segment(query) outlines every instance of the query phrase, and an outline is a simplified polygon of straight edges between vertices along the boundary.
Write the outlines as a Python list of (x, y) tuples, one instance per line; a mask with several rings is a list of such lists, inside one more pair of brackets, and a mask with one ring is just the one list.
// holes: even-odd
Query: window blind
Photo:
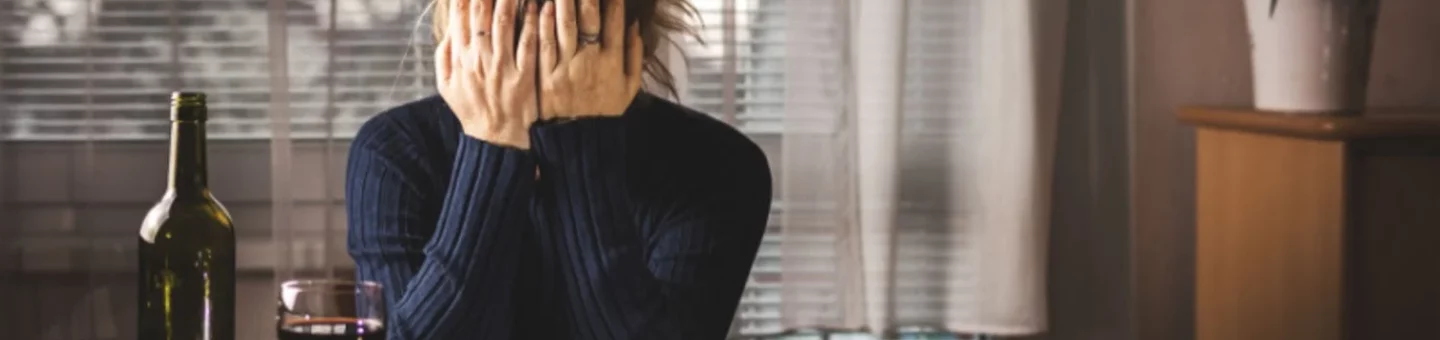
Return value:
[[(429, 44), (429, 30), (414, 30), (414, 24), (426, 0), (316, 0), (287, 2), (284, 18), (271, 18), (267, 0), (16, 0), (0, 4), (0, 78), (8, 121), (0, 138), (14, 140), (138, 140), (167, 138), (167, 94), (178, 90), (206, 92), (210, 97), (210, 136), (219, 139), (270, 138), (269, 106), (272, 92), (271, 63), (286, 62), (292, 138), (350, 137), (365, 119), (395, 103), (431, 92), (433, 74), (423, 68), (427, 53), (415, 53), (413, 46)], [(270, 46), (267, 36), (271, 27), (284, 27), (288, 46)], [(286, 60), (272, 60), (271, 48), (286, 48)]]
[(713, 114), (749, 133), (772, 134), (780, 132), (783, 114), (784, 0), (693, 0), (700, 14), (698, 24), (701, 41), (686, 36), (681, 43), (686, 55), (688, 82), (685, 91), (685, 104), (701, 111)]

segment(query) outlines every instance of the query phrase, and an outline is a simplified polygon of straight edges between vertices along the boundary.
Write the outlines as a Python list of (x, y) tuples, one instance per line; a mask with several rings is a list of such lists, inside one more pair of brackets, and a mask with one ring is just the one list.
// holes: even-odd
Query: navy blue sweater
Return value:
[(361, 128), (351, 147), (346, 186), (350, 253), (357, 265), (359, 279), (383, 283), (389, 308), (388, 339), (721, 339), (726, 336), (767, 223), (771, 199), (771, 177), (765, 156), (756, 145), (728, 125), (668, 101), (641, 94), (623, 116), (538, 124), (532, 128), (532, 151), (497, 146), (463, 135), (454, 115), (437, 95), (378, 114)]

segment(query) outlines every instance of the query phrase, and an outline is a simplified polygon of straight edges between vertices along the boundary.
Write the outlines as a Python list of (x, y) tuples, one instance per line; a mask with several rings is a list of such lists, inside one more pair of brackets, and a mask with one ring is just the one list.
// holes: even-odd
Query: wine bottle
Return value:
[(140, 229), (139, 246), (138, 340), (231, 340), (235, 338), (235, 234), (230, 214), (212, 195), (207, 185), (207, 169), (205, 123), (207, 112), (204, 93), (177, 92), (172, 95), (170, 156), (167, 191), (146, 217)]

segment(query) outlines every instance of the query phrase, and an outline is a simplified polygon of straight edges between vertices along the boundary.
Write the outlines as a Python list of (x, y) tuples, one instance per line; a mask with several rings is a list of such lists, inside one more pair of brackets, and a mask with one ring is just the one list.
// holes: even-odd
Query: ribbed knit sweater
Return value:
[(390, 340), (501, 339), (723, 339), (728, 332), (768, 220), (772, 191), (766, 156), (753, 142), (726, 124), (673, 103), (642, 93), (622, 117), (589, 118), (560, 123), (539, 123), (531, 129), (532, 148), (528, 151), (491, 144), (462, 134), (458, 121), (438, 95), (407, 104), (377, 115), (360, 129), (350, 150), (346, 188), (349, 252), (357, 264), (358, 279), (383, 283), (388, 307), (387, 332)]

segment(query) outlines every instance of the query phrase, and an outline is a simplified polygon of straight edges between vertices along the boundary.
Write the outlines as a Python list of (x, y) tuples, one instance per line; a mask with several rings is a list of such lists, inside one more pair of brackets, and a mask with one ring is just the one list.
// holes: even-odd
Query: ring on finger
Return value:
[(581, 44), (598, 44), (600, 40), (599, 34), (595, 34), (581, 33), (578, 37)]

